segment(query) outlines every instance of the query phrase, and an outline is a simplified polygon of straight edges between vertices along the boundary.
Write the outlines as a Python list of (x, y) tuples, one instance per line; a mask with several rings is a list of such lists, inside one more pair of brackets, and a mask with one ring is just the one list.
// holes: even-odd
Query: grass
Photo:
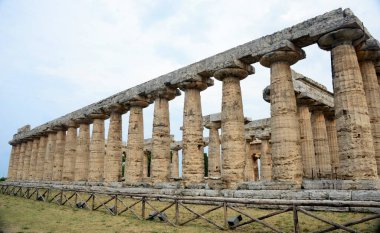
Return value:
[[(105, 213), (105, 207), (100, 211), (92, 211), (80, 209), (75, 209), (68, 206), (59, 206), (55, 204), (42, 202), (4, 195), (0, 195), (0, 232), (95, 232), (179, 232), (183, 233), (188, 232), (192, 233), (207, 232), (218, 232), (218, 229), (205, 221), (200, 219), (180, 227), (173, 227), (158, 220), (150, 221), (141, 221), (129, 212), (127, 212), (120, 216), (112, 216)], [(359, 219), (369, 214), (363, 213), (353, 213), (321, 212), (314, 211), (317, 215), (336, 222), (341, 223), (354, 219)], [(292, 217), (292, 213), (289, 212), (264, 220), (287, 232), (291, 232), (293, 228)], [(326, 227), (327, 225), (319, 221), (300, 213), (299, 217), (299, 221), (301, 225), (302, 232), (309, 232)], [(271, 232), (269, 228), (264, 228), (261, 224), (255, 223), (237, 229), (225, 232)], [(375, 220), (357, 225), (354, 229), (364, 232), (376, 232), (376, 227), (380, 222)], [(256, 217), (272, 212), (274, 210), (266, 210), (251, 208), (239, 208)], [(207, 217), (218, 222), (218, 224), (223, 225), (223, 210), (220, 209), (207, 215)], [(194, 216), (182, 207), (180, 209), (180, 222)], [(186, 205), (200, 213), (210, 208), (212, 206)], [(156, 201), (151, 203), (156, 209), (161, 209), (168, 204)], [(167, 210), (168, 219), (173, 219), (175, 212), (174, 206)], [(135, 209), (137, 215), (141, 213), (141, 205), (137, 205)], [(238, 214), (229, 209), (228, 213), (230, 217)], [(131, 204), (135, 200), (125, 199), (125, 204)], [(98, 202), (105, 201), (108, 197), (99, 197)], [(148, 204), (146, 212), (148, 214), (153, 210)]]

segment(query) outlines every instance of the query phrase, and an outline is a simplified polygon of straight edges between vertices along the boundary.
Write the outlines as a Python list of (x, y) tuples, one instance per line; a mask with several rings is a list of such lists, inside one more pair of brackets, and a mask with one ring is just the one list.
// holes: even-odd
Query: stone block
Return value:
[(352, 193), (352, 201), (380, 201), (380, 190), (353, 190)]
[(328, 200), (329, 198), (329, 192), (324, 190), (307, 190), (309, 191), (305, 191), (309, 193), (310, 199), (311, 200)]
[(328, 195), (329, 195), (329, 199), (332, 200), (346, 201), (350, 201), (351, 199), (351, 191), (347, 190), (329, 190)]

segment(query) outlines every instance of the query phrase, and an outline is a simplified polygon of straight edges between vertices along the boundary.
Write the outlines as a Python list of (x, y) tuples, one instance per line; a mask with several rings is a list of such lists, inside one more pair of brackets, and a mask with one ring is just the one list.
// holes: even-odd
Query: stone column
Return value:
[(66, 136), (63, 167), (62, 176), (62, 181), (73, 181), (75, 176), (75, 162), (76, 158), (77, 136), (77, 124), (73, 121), (68, 121), (65, 126), (68, 128)]
[[(144, 154), (142, 162), (143, 172), (142, 171), (143, 176), (143, 180), (148, 177), (148, 156), (151, 155), (151, 150), (144, 150)], [(151, 175), (151, 173), (149, 173), (149, 178)], [(149, 168), (150, 170), (150, 167)]]
[(204, 154), (203, 127), (202, 122), (203, 124), (200, 92), (206, 89), (207, 85), (206, 81), (194, 81), (181, 84), (181, 89), (185, 92), (184, 109), (183, 115), (182, 140), (183, 144), (182, 157), (182, 177), (184, 185), (187, 186), (196, 185), (204, 182)]
[(251, 144), (252, 140), (251, 138), (247, 139), (246, 140), (245, 145), (246, 157), (244, 173), (244, 181), (254, 181), (255, 177), (254, 170), (254, 160), (253, 149)]
[(13, 180), (13, 176), (14, 166), (15, 168), (14, 163), (15, 157), (16, 145), (14, 145), (16, 144), (12, 145), (11, 152), (9, 160), (8, 171), (7, 179), (9, 180)]
[(365, 95), (361, 73), (354, 47), (363, 37), (363, 31), (360, 29), (350, 29), (346, 28), (331, 32), (321, 37), (318, 42), (319, 46), (323, 49), (327, 50), (331, 50), (335, 111), (340, 165), (338, 177), (348, 180), (377, 179), (378, 177), (370, 121), (368, 113), (368, 107)]
[(303, 168), (303, 177), (306, 178), (311, 179), (316, 177), (316, 168), (315, 151), (314, 144), (312, 127), (311, 122), (311, 115), (308, 107), (304, 105), (298, 105), (298, 111), (300, 131), (300, 146)]
[(258, 159), (257, 157), (253, 157), (253, 172), (254, 178), (253, 176), (253, 181), (257, 181), (259, 178), (259, 170), (258, 163)]
[(142, 182), (143, 174), (144, 140), (143, 109), (149, 105), (148, 101), (141, 98), (141, 99), (130, 102), (130, 112), (129, 121), (128, 136), (126, 156), (125, 178), (126, 184), (134, 184), (140, 182)]
[(90, 182), (103, 182), (104, 178), (104, 168), (105, 146), (105, 139), (104, 124), (104, 120), (108, 117), (103, 114), (91, 114), (90, 116), (93, 120), (93, 124), (92, 135), (90, 145), (89, 167), (88, 180)]
[(334, 116), (326, 118), (326, 125), (328, 140), (330, 154), (331, 160), (331, 166), (333, 177), (333, 179), (337, 177), (339, 166), (338, 148), (337, 135), (336, 126), (336, 122), (334, 118)]
[(152, 133), (152, 151), (151, 170), (151, 174), (152, 180), (154, 184), (162, 182), (170, 182), (170, 146), (171, 142), (170, 129), (169, 104), (169, 101), (175, 98), (178, 89), (166, 88), (165, 90), (157, 92), (156, 95), (154, 106), (153, 132)]
[(44, 162), (46, 151), (47, 140), (47, 136), (46, 135), (42, 135), (39, 140), (38, 151), (36, 167), (36, 179), (37, 181), (41, 181), (43, 178), (44, 166)]
[(122, 169), (122, 115), (126, 111), (120, 106), (116, 106), (116, 105), (111, 108), (109, 129), (108, 134), (106, 153), (104, 171), (104, 182), (116, 182), (121, 181)]
[(271, 111), (271, 140), (272, 144), (273, 180), (286, 181), (292, 181), (297, 183), (301, 183), (303, 174), (302, 161), (300, 153), (300, 136), (296, 102), (290, 66), (305, 56), (303, 51), (291, 44), (288, 51), (276, 51), (268, 53), (261, 58), (260, 63), (266, 67), (270, 67), (271, 73), (270, 95)]
[(39, 138), (34, 138), (32, 144), (31, 157), (29, 169), (29, 180), (36, 180), (37, 163), (38, 155), (39, 142)]
[(179, 176), (179, 165), (178, 150), (180, 150), (175, 148), (173, 149), (172, 150), (172, 155), (171, 172), (171, 177), (174, 178), (178, 178)]
[(221, 122), (221, 135), (222, 161), (222, 178), (227, 188), (236, 188), (238, 184), (244, 180), (245, 156), (246, 158), (244, 131), (244, 118), (240, 82), (243, 79), (247, 77), (249, 73), (254, 73), (254, 70), (252, 66), (247, 66), (245, 69), (241, 68), (226, 68), (219, 70), (214, 73), (214, 77), (218, 80), (223, 82), (222, 101)]
[(29, 138), (26, 145), (26, 147), (24, 155), (23, 171), (22, 175), (22, 179), (23, 181), (27, 181), (29, 177), (29, 170), (31, 154), (32, 146), (32, 142)]
[(25, 142), (21, 142), (19, 158), (18, 165), (17, 176), (17, 180), (22, 180), (23, 176), (23, 168), (25, 156), (26, 142), (24, 141)]
[(49, 131), (48, 133), (48, 137), (46, 151), (44, 161), (44, 167), (43, 180), (46, 181), (50, 181), (52, 180), (53, 172), (53, 161), (55, 152), (56, 140), (56, 132), (54, 131)]
[(74, 181), (87, 181), (88, 177), (89, 170), (90, 144), (90, 127), (91, 119), (84, 118), (76, 121), (77, 124), (79, 124), (79, 135), (77, 139), (76, 150), (75, 168)]
[(371, 126), (371, 130), (373, 139), (375, 154), (377, 165), (377, 171), (380, 176), (380, 89), (377, 77), (374, 63), (375, 59), (379, 59), (378, 51), (358, 51), (357, 53), (359, 61), (359, 64), (363, 81), (363, 85), (366, 98), (368, 106), (368, 110)]
[(218, 130), (221, 126), (221, 122), (211, 122), (208, 124), (204, 126), (209, 129), (209, 134), (208, 155), (208, 176), (211, 177), (221, 177), (221, 164), (220, 143), (220, 139)]
[(313, 127), (313, 133), (315, 152), (315, 156), (317, 172), (317, 177), (322, 178), (327, 178), (331, 179), (331, 161), (329, 148), (327, 132), (324, 114), (322, 111), (315, 110), (312, 115)]
[(62, 179), (63, 165), (65, 148), (66, 134), (66, 129), (61, 128), (57, 131), (56, 138), (56, 146), (54, 155), (53, 160), (53, 173), (52, 180), (55, 181), (61, 181)]
[(19, 163), (20, 151), (21, 145), (22, 144), (19, 143), (15, 144), (15, 147), (12, 165), (13, 169), (12, 168), (11, 178), (12, 176), (11, 180), (13, 181), (17, 180), (17, 175)]
[(272, 180), (272, 155), (270, 152), (269, 147), (270, 147), (268, 139), (261, 139), (261, 148), (260, 167), (260, 180)]

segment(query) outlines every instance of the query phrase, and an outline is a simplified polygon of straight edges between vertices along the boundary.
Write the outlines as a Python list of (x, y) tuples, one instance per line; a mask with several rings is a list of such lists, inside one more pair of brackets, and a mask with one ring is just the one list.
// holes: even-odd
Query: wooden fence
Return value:
[[(350, 227), (350, 226), (376, 219), (380, 219), (380, 214), (371, 214), (363, 218), (343, 223), (337, 223), (325, 218), (318, 216), (305, 208), (310, 206), (339, 207), (380, 208), (380, 202), (368, 201), (342, 201), (320, 200), (293, 200), (271, 199), (258, 199), (236, 198), (211, 197), (177, 196), (165, 195), (139, 194), (96, 192), (82, 191), (66, 189), (0, 184), (0, 194), (9, 195), (46, 202), (78, 208), (87, 209), (92, 211), (101, 210), (112, 215), (121, 215), (126, 213), (130, 213), (140, 220), (151, 220), (157, 217), (163, 222), (175, 227), (185, 225), (198, 219), (201, 219), (221, 230), (235, 229), (248, 224), (257, 223), (262, 225), (270, 229), (274, 232), (284, 232), (275, 226), (264, 221), (265, 219), (288, 212), (292, 212), (294, 229), (294, 232), (301, 232), (301, 227), (298, 218), (299, 212), (332, 226), (323, 229), (319, 229), (314, 232), (328, 232), (340, 229), (349, 232), (358, 232)], [(281, 206), (280, 210), (273, 210), (273, 212), (257, 217), (253, 216), (242, 208), (248, 205), (261, 206), (266, 205)], [(206, 215), (219, 209), (223, 209), (223, 222), (220, 223), (206, 216)], [(199, 213), (191, 208), (191, 204), (200, 204), (210, 206), (208, 209)], [(228, 220), (228, 210), (241, 214), (239, 216)], [(174, 216), (171, 217), (166, 214), (168, 210), (174, 208)], [(186, 219), (180, 218), (180, 214), (184, 215), (187, 211)], [(158, 200), (161, 204), (159, 208), (156, 203)], [(154, 210), (150, 213), (147, 213), (147, 209)], [(245, 221), (241, 221), (241, 216), (244, 216)], [(184, 211), (179, 211), (181, 206)]]

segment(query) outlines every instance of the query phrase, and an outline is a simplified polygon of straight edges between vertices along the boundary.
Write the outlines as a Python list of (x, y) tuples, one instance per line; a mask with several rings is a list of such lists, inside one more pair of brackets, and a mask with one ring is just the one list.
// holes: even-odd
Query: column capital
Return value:
[(118, 103), (113, 103), (115, 104), (112, 104), (106, 107), (105, 112), (108, 116), (109, 115), (112, 113), (116, 113), (123, 114), (130, 110), (129, 109), (128, 107), (122, 104)]
[(302, 49), (298, 48), (290, 50), (279, 50), (268, 53), (263, 56), (260, 60), (260, 64), (266, 67), (270, 68), (270, 67), (273, 63), (280, 62), (285, 62), (291, 65), (295, 64), (298, 60), (305, 58), (305, 53)]
[(183, 82), (179, 84), (179, 88), (183, 91), (184, 91), (187, 89), (198, 89), (201, 91), (205, 90), (206, 89), (210, 86), (213, 86), (214, 84), (213, 80), (207, 77), (204, 77), (200, 75), (196, 75), (193, 79)]
[(81, 124), (90, 124), (94, 121), (89, 117), (81, 117), (79, 118), (78, 118), (74, 120), (76, 124), (80, 125)]
[(156, 98), (161, 98), (169, 100), (173, 100), (176, 96), (180, 96), (181, 94), (181, 93), (178, 89), (170, 87), (166, 87), (166, 88), (159, 90), (155, 91), (152, 95), (153, 98), (158, 99)]
[(65, 122), (64, 125), (65, 127), (70, 128), (77, 128), (78, 127), (77, 123), (73, 120), (69, 120)]
[(205, 128), (210, 129), (220, 129), (221, 127), (221, 121), (215, 121), (217, 122), (210, 121), (208, 123), (207, 121), (204, 125)]
[(106, 114), (104, 113), (100, 113), (100, 112), (98, 113), (91, 113), (87, 115), (89, 118), (94, 119), (92, 120), (99, 119), (104, 120), (109, 118), (110, 117)]
[(145, 107), (149, 106), (150, 102), (148, 98), (143, 96), (137, 95), (139, 96), (136, 96), (127, 102), (128, 105), (132, 107), (138, 106), (139, 107), (145, 108)]
[(320, 37), (317, 43), (320, 48), (326, 50), (330, 50), (335, 47), (339, 45), (345, 44), (349, 44), (355, 46), (362, 42), (365, 37), (363, 30), (355, 28), (356, 29), (348, 28), (342, 28), (344, 29), (339, 29), (335, 31), (330, 32)]
[(239, 68), (223, 68), (214, 72), (213, 77), (218, 80), (222, 82), (224, 78), (229, 77), (233, 77), (237, 78), (241, 80), (245, 78), (250, 74), (254, 74), (255, 70), (254, 71), (254, 67), (249, 65), (247, 69)]

